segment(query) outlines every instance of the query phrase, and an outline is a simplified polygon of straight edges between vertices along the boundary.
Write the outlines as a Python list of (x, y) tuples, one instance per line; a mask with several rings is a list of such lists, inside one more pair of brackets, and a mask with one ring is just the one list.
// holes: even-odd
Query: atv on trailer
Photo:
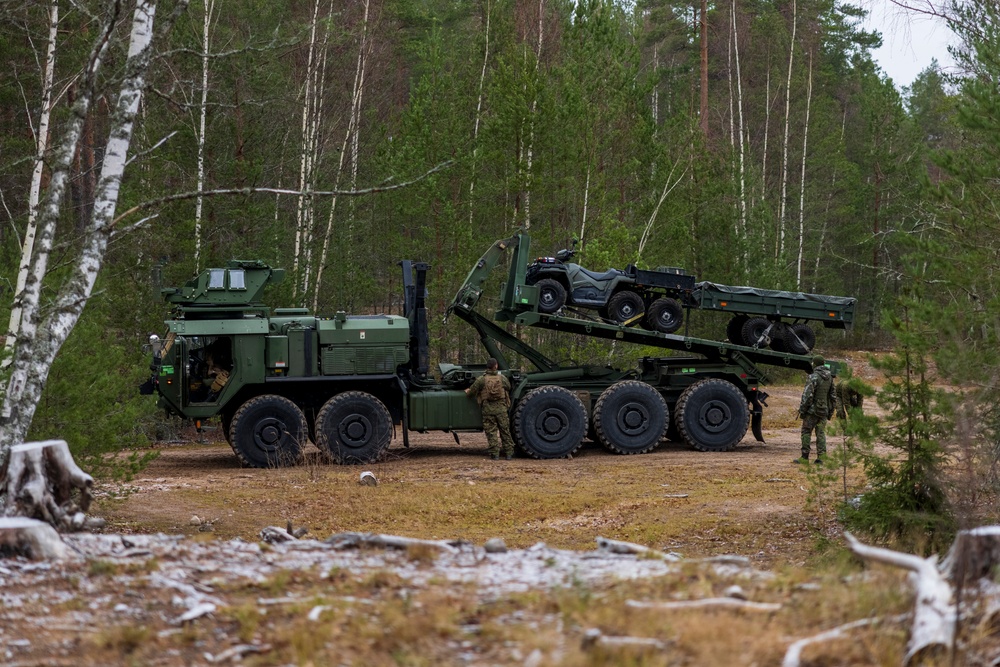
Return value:
[(554, 257), (539, 257), (527, 268), (526, 283), (538, 287), (538, 311), (545, 314), (555, 314), (566, 305), (597, 310), (601, 316), (617, 324), (630, 324), (639, 323), (645, 328), (663, 333), (674, 333), (683, 323), (683, 302), (695, 287), (695, 278), (686, 274), (683, 269), (664, 267), (653, 270), (641, 270), (631, 264), (624, 270), (610, 268), (602, 273), (588, 270), (578, 264), (570, 262), (576, 252), (574, 239), (571, 248), (559, 250)]

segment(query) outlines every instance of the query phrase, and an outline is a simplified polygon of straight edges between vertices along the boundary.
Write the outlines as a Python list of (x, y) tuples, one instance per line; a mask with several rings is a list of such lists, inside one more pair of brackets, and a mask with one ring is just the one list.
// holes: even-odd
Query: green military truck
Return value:
[[(440, 364), (435, 374), (429, 368), (425, 263), (403, 261), (404, 315), (355, 316), (340, 312), (325, 318), (299, 308), (267, 308), (260, 299), (265, 286), (281, 281), (285, 273), (260, 261), (230, 261), (225, 267), (208, 269), (181, 288), (164, 289), (161, 294), (172, 307), (165, 337), (151, 336), (152, 374), (140, 391), (158, 395), (158, 404), (170, 414), (198, 421), (218, 417), (223, 434), (244, 466), (269, 467), (295, 464), (309, 440), (336, 464), (367, 463), (381, 459), (398, 431), (406, 448), (410, 432), (463, 432), (483, 429), (478, 405), (463, 392), (484, 369), (483, 365)], [(588, 434), (614, 453), (631, 454), (649, 452), (668, 436), (703, 451), (729, 451), (743, 439), (749, 426), (761, 442), (766, 375), (761, 365), (775, 364), (810, 372), (810, 357), (673, 335), (539, 312), (538, 287), (525, 282), (530, 239), (521, 233), (493, 244), (475, 265), (447, 311), (473, 327), (512, 385), (511, 425), (519, 451), (538, 459), (561, 458), (575, 454)], [(506, 330), (503, 321), (680, 351), (680, 355), (644, 358), (636, 369), (556, 363)], [(501, 308), (489, 318), (475, 311), (487, 277), (510, 250), (513, 254), (500, 297)], [(512, 352), (534, 368), (513, 368), (507, 359)]]

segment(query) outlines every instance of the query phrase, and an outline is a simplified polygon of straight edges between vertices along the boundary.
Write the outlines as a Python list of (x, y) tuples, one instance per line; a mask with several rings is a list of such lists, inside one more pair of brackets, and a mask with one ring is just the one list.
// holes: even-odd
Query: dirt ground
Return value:
[[(326, 465), (311, 446), (302, 465), (282, 470), (242, 469), (227, 444), (219, 441), (216, 429), (189, 436), (204, 443), (161, 444), (159, 458), (130, 483), (107, 489), (94, 508), (114, 532), (212, 533), (219, 538), (254, 539), (264, 525), (302, 525), (321, 538), (343, 530), (389, 533), (425, 538), (462, 539), (480, 543), (491, 537), (502, 537), (510, 546), (525, 547), (541, 541), (560, 548), (590, 549), (597, 534), (697, 556), (739, 553), (768, 568), (778, 563), (804, 564), (814, 551), (816, 539), (838, 530), (821, 504), (807, 509), (810, 485), (806, 472), (791, 461), (799, 455), (799, 430), (795, 415), (800, 387), (771, 387), (765, 418), (765, 442), (759, 444), (750, 433), (731, 453), (703, 453), (669, 441), (650, 454), (620, 457), (589, 441), (573, 459), (539, 461), (526, 458), (497, 462), (486, 459), (484, 435), (476, 433), (450, 434), (411, 434), (410, 449), (403, 449), (397, 437), (386, 461), (367, 467)], [(375, 473), (380, 483), (376, 489), (358, 486), (358, 476), (366, 468)], [(835, 448), (843, 439), (831, 434), (828, 447)], [(496, 506), (497, 495), (508, 498), (509, 505)], [(422, 503), (403, 498), (416, 492)], [(785, 428), (766, 428), (776, 422)]]

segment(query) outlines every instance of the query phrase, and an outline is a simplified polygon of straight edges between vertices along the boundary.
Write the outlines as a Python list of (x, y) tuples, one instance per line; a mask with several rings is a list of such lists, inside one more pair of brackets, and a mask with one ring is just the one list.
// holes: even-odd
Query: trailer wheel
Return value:
[(557, 386), (547, 385), (531, 390), (521, 399), (515, 409), (513, 419), (514, 435), (520, 446), (531, 457), (541, 459), (563, 458), (574, 454), (581, 446), (588, 422), (586, 410), (579, 398), (568, 390)]
[(726, 334), (729, 341), (734, 344), (739, 345), (745, 345), (744, 338), (742, 332), (744, 326), (748, 319), (748, 316), (741, 314), (733, 316), (727, 324)]
[(297, 462), (307, 438), (307, 426), (305, 417), (301, 410), (289, 399), (275, 395), (262, 395), (250, 399), (234, 413), (230, 427), (230, 438), (235, 453), (244, 465), (259, 468), (288, 466)]
[(679, 329), (683, 322), (683, 309), (681, 305), (677, 300), (666, 297), (661, 297), (651, 304), (647, 317), (647, 321), (650, 329), (667, 334), (673, 333)]
[(789, 352), (802, 355), (808, 354), (814, 348), (816, 341), (816, 335), (812, 328), (808, 325), (803, 323), (799, 323), (786, 328), (785, 335), (785, 345)]
[(567, 294), (566, 288), (557, 280), (550, 278), (546, 278), (538, 281), (535, 285), (538, 289), (538, 311), (545, 314), (551, 314), (556, 312), (562, 308), (566, 302)]
[(639, 454), (649, 452), (659, 445), (667, 429), (669, 418), (667, 406), (662, 396), (648, 384), (634, 380), (619, 382), (607, 388), (599, 397), (594, 408), (594, 425), (599, 440), (607, 449), (620, 454)]
[(357, 391), (349, 391), (334, 396), (325, 403), (316, 417), (316, 443), (320, 450), (338, 464), (354, 464), (374, 462), (381, 458), (389, 446), (392, 434), (392, 420), (389, 412), (381, 401), (368, 393)]
[(743, 345), (751, 347), (757, 347), (763, 342), (764, 334), (772, 324), (766, 318), (760, 317), (755, 317), (747, 320), (744, 324), (742, 329)]
[(708, 378), (695, 383), (683, 391), (677, 403), (677, 425), (685, 442), (699, 451), (728, 451), (734, 448), (744, 437), (748, 428), (749, 409), (747, 399), (733, 383), (717, 378)]
[(641, 318), (644, 313), (645, 307), (642, 297), (638, 294), (628, 290), (624, 290), (619, 292), (612, 296), (608, 303), (608, 314), (610, 319), (619, 324), (623, 324), (637, 318)]

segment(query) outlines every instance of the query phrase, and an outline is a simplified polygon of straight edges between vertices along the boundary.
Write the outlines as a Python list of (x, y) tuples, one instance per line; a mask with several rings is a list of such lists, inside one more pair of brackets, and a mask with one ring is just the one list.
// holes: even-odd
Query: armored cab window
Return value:
[(209, 269), (210, 274), (209, 278), (208, 289), (213, 290), (220, 290), (225, 288), (225, 269)]
[(229, 288), (232, 290), (246, 290), (245, 277), (245, 271), (242, 269), (231, 269), (229, 272)]

